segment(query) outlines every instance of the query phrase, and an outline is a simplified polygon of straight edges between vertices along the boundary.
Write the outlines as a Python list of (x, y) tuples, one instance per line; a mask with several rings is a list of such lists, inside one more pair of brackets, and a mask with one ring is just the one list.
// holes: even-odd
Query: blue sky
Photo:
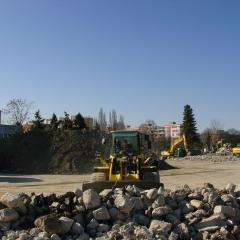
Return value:
[(178, 1), (168, 0), (127, 0), (62, 0), (20, 1), (6, 0), (0, 2), (0, 108), (4, 106), (9, 99), (19, 97), (34, 101), (36, 106), (41, 110), (43, 116), (48, 117), (54, 112), (62, 116), (64, 109), (71, 114), (80, 112), (84, 115), (96, 115), (102, 106), (106, 112), (114, 108), (125, 117), (125, 121), (134, 127), (148, 119), (152, 119), (160, 125), (172, 121), (182, 122), (183, 105), (189, 104), (193, 107), (200, 131), (208, 126), (211, 119), (217, 119), (224, 123), (225, 129), (232, 127), (240, 129), (240, 111), (238, 111), (240, 86), (240, 2), (236, 0), (231, 1), (219, 0), (203, 0), (199, 1), (185, 0)]

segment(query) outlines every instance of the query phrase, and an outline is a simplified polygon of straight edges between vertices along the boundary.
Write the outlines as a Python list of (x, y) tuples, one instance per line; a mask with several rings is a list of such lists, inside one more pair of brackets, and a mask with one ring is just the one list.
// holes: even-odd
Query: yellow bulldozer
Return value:
[(99, 192), (104, 189), (112, 189), (118, 187), (123, 187), (129, 185), (134, 185), (137, 187), (145, 189), (146, 188), (157, 188), (161, 186), (159, 172), (157, 167), (152, 158), (148, 156), (149, 151), (151, 147), (151, 142), (148, 135), (142, 133), (136, 130), (123, 130), (119, 131), (111, 131), (111, 152), (109, 158), (105, 160), (102, 158), (101, 154), (97, 153), (96, 160), (103, 166), (95, 167), (94, 170), (95, 173), (92, 174), (90, 182), (84, 183), (82, 189), (85, 190), (90, 188), (95, 190)]
[(161, 158), (164, 159), (168, 158), (172, 156), (174, 156), (176, 149), (178, 146), (183, 145), (185, 152), (187, 152), (187, 143), (185, 134), (183, 134), (181, 138), (175, 140), (168, 151), (166, 150), (161, 152)]

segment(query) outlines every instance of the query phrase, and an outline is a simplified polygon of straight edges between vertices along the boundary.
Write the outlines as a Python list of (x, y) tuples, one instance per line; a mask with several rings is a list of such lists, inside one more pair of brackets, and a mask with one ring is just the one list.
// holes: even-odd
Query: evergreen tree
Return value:
[(55, 113), (53, 113), (50, 124), (51, 129), (56, 130), (58, 127), (58, 121), (57, 117)]
[(87, 127), (86, 126), (83, 116), (79, 113), (75, 116), (74, 123), (75, 128), (79, 129), (83, 129)]
[(185, 134), (187, 142), (188, 148), (189, 149), (193, 149), (196, 145), (200, 143), (200, 139), (198, 134), (197, 132), (196, 121), (194, 116), (193, 111), (190, 105), (186, 105), (184, 108), (183, 119), (183, 133)]
[(64, 114), (65, 118), (64, 116), (63, 123), (63, 128), (66, 129), (72, 129), (72, 125), (73, 125), (68, 113), (65, 111)]
[(36, 128), (38, 129), (42, 129), (43, 127), (44, 118), (43, 120), (40, 113), (40, 110), (39, 110), (34, 114), (35, 120), (32, 122), (34, 123)]

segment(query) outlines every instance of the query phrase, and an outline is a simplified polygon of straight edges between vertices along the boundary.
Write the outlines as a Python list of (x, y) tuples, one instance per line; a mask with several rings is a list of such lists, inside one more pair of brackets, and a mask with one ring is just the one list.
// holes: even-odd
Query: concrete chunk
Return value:
[(213, 227), (222, 228), (220, 227), (225, 226), (225, 223), (221, 216), (217, 215), (214, 215), (208, 218), (203, 219), (202, 221), (195, 225), (195, 228), (198, 230), (204, 229), (209, 227)]

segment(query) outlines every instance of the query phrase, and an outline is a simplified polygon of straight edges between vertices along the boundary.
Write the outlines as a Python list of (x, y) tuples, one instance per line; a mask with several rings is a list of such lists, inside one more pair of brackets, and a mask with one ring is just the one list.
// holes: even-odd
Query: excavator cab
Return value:
[(150, 141), (148, 136), (139, 132), (135, 130), (123, 130), (119, 131), (112, 131), (111, 134), (112, 140), (110, 157), (107, 160), (103, 159), (100, 153), (97, 157), (97, 161), (103, 165), (100, 167), (95, 167), (94, 170), (95, 172), (92, 176), (90, 183), (83, 183), (83, 189), (92, 188), (99, 192), (102, 189), (109, 188), (120, 187), (128, 185), (135, 185), (142, 188), (151, 187), (157, 187), (161, 186), (160, 181), (159, 174), (158, 170), (156, 166), (150, 164), (151, 158), (147, 156), (151, 144), (149, 144)]

